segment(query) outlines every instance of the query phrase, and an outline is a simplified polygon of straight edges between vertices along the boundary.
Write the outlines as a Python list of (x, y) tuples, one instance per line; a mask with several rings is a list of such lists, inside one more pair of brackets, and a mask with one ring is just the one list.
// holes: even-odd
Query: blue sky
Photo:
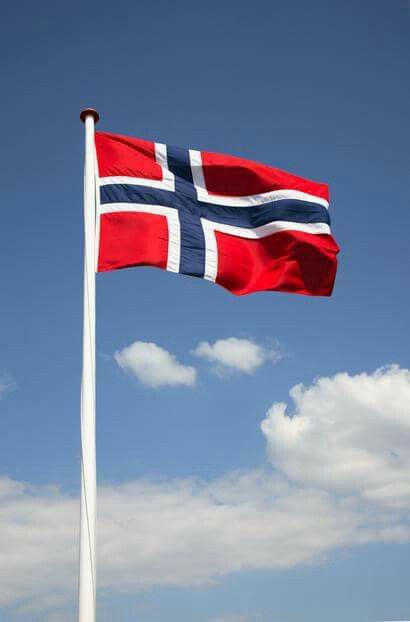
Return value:
[[(409, 385), (408, 368), (409, 250), (409, 4), (404, 0), (242, 2), (117, 3), (13, 3), (3, 13), (0, 42), (3, 76), (2, 180), (3, 184), (2, 268), (0, 497), (4, 517), (0, 572), (6, 587), (0, 599), (0, 620), (67, 621), (75, 610), (75, 571), (79, 478), (79, 402), (82, 302), (82, 174), (83, 128), (77, 117), (84, 106), (94, 106), (101, 113), (100, 129), (185, 146), (240, 155), (330, 183), (332, 227), (342, 251), (334, 296), (325, 300), (265, 292), (240, 299), (206, 282), (144, 268), (97, 276), (98, 471), (101, 504), (99, 620), (161, 622), (308, 622), (410, 619), (408, 497)], [(151, 388), (120, 367), (113, 355), (136, 342), (153, 342), (196, 371), (196, 384)], [(199, 343), (233, 338), (259, 353), (262, 363), (245, 373), (194, 355)], [(291, 444), (292, 427), (304, 417), (313, 432), (300, 432), (300, 443)], [(293, 402), (288, 391), (302, 382), (307, 389)], [(275, 363), (268, 356), (272, 350), (282, 355)], [(272, 404), (288, 403), (286, 414)], [(353, 476), (342, 470), (352, 464)]]

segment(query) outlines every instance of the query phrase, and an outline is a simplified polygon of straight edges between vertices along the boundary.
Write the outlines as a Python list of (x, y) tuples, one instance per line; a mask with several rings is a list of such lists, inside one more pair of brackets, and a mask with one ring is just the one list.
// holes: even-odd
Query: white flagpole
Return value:
[(96, 622), (96, 574), (95, 551), (96, 511), (96, 458), (95, 435), (95, 244), (96, 204), (94, 124), (100, 119), (98, 113), (92, 109), (84, 109), (79, 116), (85, 125), (84, 202), (84, 283), (82, 379), (81, 392), (81, 495), (80, 528), (79, 579), (79, 601), (78, 618), (79, 622)]

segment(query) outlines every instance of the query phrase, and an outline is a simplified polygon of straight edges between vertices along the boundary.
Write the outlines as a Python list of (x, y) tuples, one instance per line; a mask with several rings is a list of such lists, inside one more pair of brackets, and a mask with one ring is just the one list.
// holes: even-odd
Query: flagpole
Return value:
[(79, 116), (85, 125), (84, 199), (84, 280), (82, 377), (81, 394), (81, 492), (80, 527), (78, 622), (96, 622), (96, 579), (95, 546), (96, 518), (96, 458), (95, 435), (95, 268), (95, 230), (96, 218), (95, 211), (96, 205), (94, 124), (100, 119), (98, 113), (92, 109), (84, 109)]

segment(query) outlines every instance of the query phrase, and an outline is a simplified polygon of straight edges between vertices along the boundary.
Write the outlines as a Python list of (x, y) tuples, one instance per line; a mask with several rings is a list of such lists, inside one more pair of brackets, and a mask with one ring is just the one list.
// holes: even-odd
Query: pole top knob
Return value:
[(80, 118), (81, 120), (84, 124), (87, 116), (91, 116), (94, 118), (94, 122), (98, 124), (99, 118), (100, 118), (98, 113), (95, 109), (91, 108), (86, 108), (80, 112)]

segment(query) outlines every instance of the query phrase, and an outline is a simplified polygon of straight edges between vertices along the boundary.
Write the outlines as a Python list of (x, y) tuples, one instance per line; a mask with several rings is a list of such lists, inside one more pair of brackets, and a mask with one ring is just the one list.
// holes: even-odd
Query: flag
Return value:
[(273, 167), (234, 156), (168, 146), (161, 143), (104, 132), (95, 132), (95, 139), (98, 167), (99, 204), (97, 221), (98, 257), (97, 271), (101, 272), (135, 266), (151, 266), (212, 281), (239, 295), (265, 290), (274, 290), (311, 295), (331, 295), (336, 272), (338, 247), (330, 231), (328, 185), (314, 182)]

